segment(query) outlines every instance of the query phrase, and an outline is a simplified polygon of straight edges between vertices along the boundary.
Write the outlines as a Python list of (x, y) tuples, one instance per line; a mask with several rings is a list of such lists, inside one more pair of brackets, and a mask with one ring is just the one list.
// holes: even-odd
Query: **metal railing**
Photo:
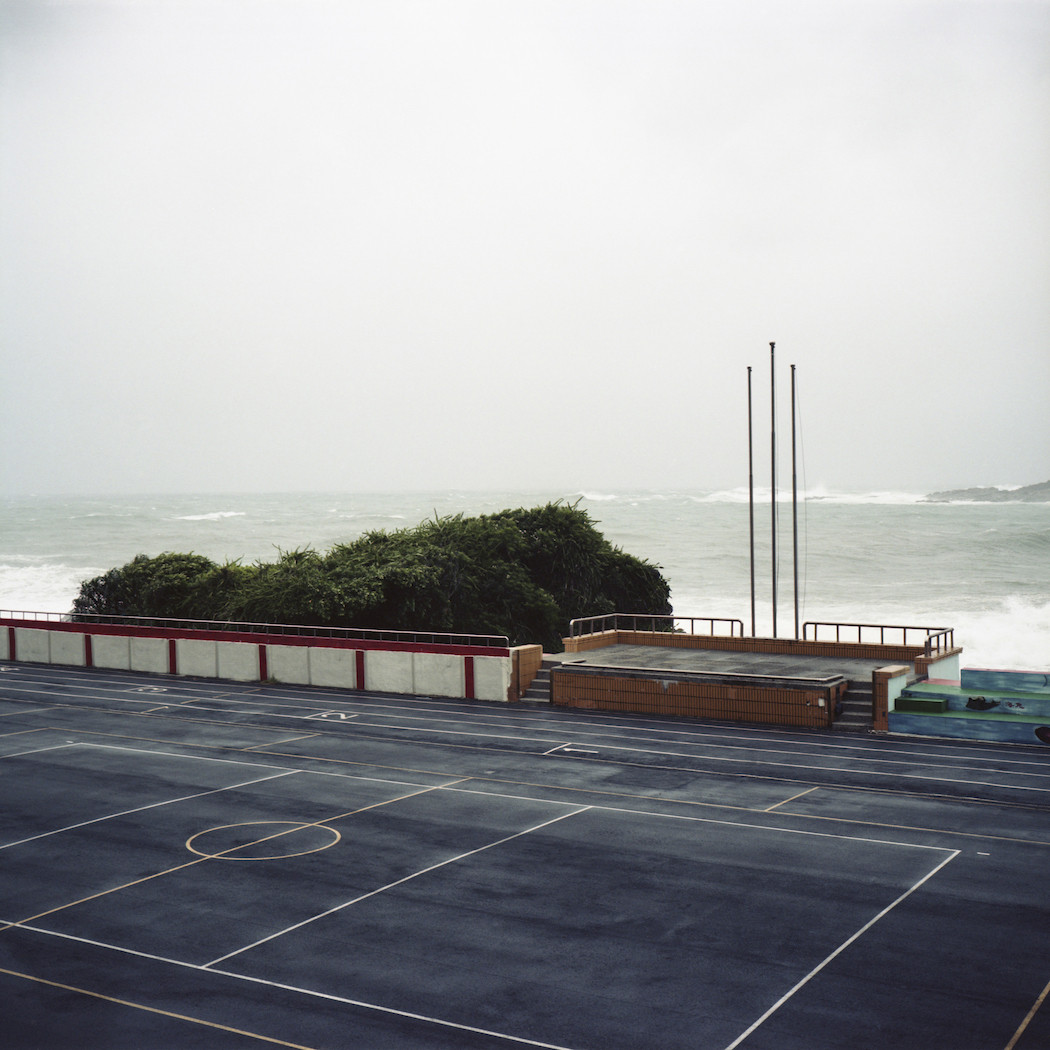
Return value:
[(489, 648), (510, 648), (507, 636), (462, 634), (444, 632), (400, 631), (307, 625), (297, 625), (208, 620), (29, 611), (0, 610), (0, 619), (62, 623), (94, 623), (105, 625), (181, 630), (297, 636), (368, 641), (380, 641)]
[[(620, 612), (573, 619), (570, 623), (570, 638), (616, 630), (647, 631), (670, 633), (718, 635), (732, 637), (738, 635), (743, 638), (744, 630), (743, 621), (736, 618), (679, 616), (672, 614), (629, 614)], [(707, 630), (701, 631), (696, 630), (696, 623), (707, 624)], [(689, 623), (688, 632), (678, 625)], [(729, 629), (716, 631), (716, 626)]]
[[(820, 628), (834, 629), (834, 641), (839, 642), (843, 641), (875, 644), (874, 638), (877, 632), (877, 645), (891, 644), (909, 645), (908, 634), (921, 635), (921, 640), (909, 643), (923, 645), (927, 656), (954, 648), (954, 628), (858, 623), (807, 621), (803, 626), (803, 640), (819, 641)], [(887, 642), (887, 632), (900, 632), (892, 637)], [(847, 631), (848, 637), (843, 637), (843, 631)], [(855, 630), (856, 637), (851, 636)]]

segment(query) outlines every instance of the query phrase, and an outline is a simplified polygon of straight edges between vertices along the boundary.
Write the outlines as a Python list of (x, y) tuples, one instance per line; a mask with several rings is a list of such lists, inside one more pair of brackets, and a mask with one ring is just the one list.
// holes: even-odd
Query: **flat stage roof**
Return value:
[(844, 679), (870, 681), (873, 670), (900, 662), (893, 660), (870, 660), (850, 658), (735, 652), (627, 644), (616, 644), (580, 653), (562, 653), (544, 657), (566, 664), (579, 663), (597, 667), (627, 667), (651, 670), (672, 670), (726, 674), (760, 675), (773, 677), (825, 679), (841, 675)]

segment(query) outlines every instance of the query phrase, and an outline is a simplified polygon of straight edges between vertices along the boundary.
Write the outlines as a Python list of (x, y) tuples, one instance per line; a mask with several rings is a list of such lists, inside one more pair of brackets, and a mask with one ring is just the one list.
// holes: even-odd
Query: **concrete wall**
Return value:
[(52, 632), (50, 640), (50, 662), (59, 665), (82, 666), (86, 664), (85, 636), (77, 633)]
[(166, 674), (169, 670), (169, 648), (167, 638), (144, 637), (133, 637), (128, 638), (130, 645), (130, 670), (155, 674)]
[(242, 681), (260, 681), (260, 672), (259, 645), (255, 643), (241, 642), (215, 642), (217, 666), (217, 677), (227, 680)]
[(303, 685), (311, 685), (310, 668), (310, 648), (305, 646), (297, 646), (272, 644), (267, 646), (268, 673), (275, 681)]
[(92, 635), (93, 666), (110, 669), (125, 670), (131, 670), (130, 647), (130, 637), (122, 635), (104, 635)]
[(505, 703), (508, 699), (518, 700), (517, 695), (510, 696), (511, 665), (509, 660), (493, 657), (475, 656), (474, 661), (474, 679), (475, 699)]
[(466, 697), (499, 702), (510, 700), (511, 650), (469, 646), (376, 642), (295, 636), (286, 642), (265, 634), (230, 635), (184, 629), (138, 628), (42, 621), (0, 620), (0, 659), (124, 670), (163, 675), (168, 674), (249, 682), (267, 678), (294, 684), (454, 698)]
[(336, 688), (359, 688), (356, 679), (356, 650), (341, 648), (315, 648), (311, 647), (308, 651), (309, 684), (316, 686)]
[(16, 629), (16, 647), (17, 657), (20, 661), (46, 664), (51, 662), (50, 655), (50, 632), (45, 630), (29, 629)]

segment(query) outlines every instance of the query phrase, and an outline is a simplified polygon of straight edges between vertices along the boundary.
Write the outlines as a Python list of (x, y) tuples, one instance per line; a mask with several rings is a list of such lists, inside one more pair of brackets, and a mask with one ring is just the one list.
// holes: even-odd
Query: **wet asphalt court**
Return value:
[(1036, 1050), (1050, 1043), (1050, 748), (858, 736), (499, 705), (0, 664), (0, 1044), (9, 1048), (476, 1048), (856, 1050)]

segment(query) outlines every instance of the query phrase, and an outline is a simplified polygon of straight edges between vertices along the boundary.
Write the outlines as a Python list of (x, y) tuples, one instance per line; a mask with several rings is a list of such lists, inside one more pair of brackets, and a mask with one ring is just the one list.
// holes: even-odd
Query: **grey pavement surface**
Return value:
[(0, 1042), (6, 1048), (477, 1048), (839, 1050), (1033, 1050), (1050, 1046), (1050, 897), (1050, 747), (859, 736), (559, 710), (540, 704), (502, 705), (0, 664)]
[(797, 678), (823, 679), (840, 675), (848, 680), (870, 681), (873, 670), (887, 665), (887, 661), (775, 654), (727, 652), (629, 644), (616, 644), (581, 653), (562, 653), (544, 658), (566, 664), (582, 663), (592, 666), (603, 666), (677, 670), (726, 674), (745, 674)]

